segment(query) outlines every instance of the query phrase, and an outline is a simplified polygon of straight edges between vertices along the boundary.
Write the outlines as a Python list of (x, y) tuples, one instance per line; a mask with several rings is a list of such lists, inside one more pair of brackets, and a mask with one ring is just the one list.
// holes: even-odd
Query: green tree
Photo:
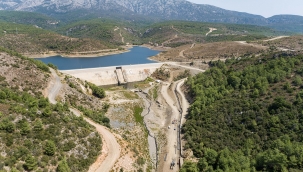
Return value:
[(69, 167), (65, 157), (64, 156), (63, 161), (62, 159), (59, 163), (56, 171), (59, 172), (70, 172), (71, 171)]
[(33, 130), (36, 132), (42, 131), (43, 129), (43, 124), (41, 120), (39, 119), (34, 122), (34, 126)]
[(216, 161), (218, 154), (216, 151), (210, 148), (205, 148), (204, 153), (204, 158), (206, 159), (208, 164), (213, 165), (217, 162)]
[(5, 130), (9, 133), (13, 133), (15, 131), (15, 127), (14, 123), (10, 122), (9, 121), (6, 125)]
[(5, 138), (5, 142), (6, 146), (10, 146), (13, 145), (14, 141), (14, 139), (12, 135), (13, 134), (6, 134)]
[(6, 99), (6, 97), (7, 97), (5, 92), (1, 91), (0, 92), (0, 99)]
[(44, 117), (48, 117), (52, 114), (52, 110), (48, 107), (46, 107), (43, 112), (44, 113), (42, 113)]
[[(297, 86), (301, 86), (303, 84), (302, 79), (300, 76), (296, 76), (294, 80), (294, 84)], [(0, 97), (1, 97), (1, 96), (0, 95)]]
[(282, 171), (286, 166), (287, 168), (288, 159), (287, 161), (287, 156), (281, 152), (277, 149), (271, 150), (273, 149), (270, 149), (258, 154), (256, 158), (257, 162), (257, 168), (261, 169), (265, 168), (268, 171)]
[(180, 170), (180, 172), (199, 172), (199, 170), (196, 164), (192, 162), (186, 161), (188, 162), (185, 162)]
[(11, 170), (11, 172), (19, 172), (21, 171), (17, 170), (14, 166)]
[(36, 158), (30, 155), (28, 155), (25, 160), (24, 168), (29, 171), (30, 171), (34, 170), (37, 166), (37, 160), (35, 159)]
[(46, 141), (46, 142), (44, 146), (44, 152), (45, 154), (50, 156), (54, 155), (56, 150), (56, 146), (54, 142), (50, 140)]
[(39, 100), (38, 105), (40, 108), (44, 108), (48, 106), (49, 104), (49, 102), (47, 98), (42, 98), (40, 99)]
[(99, 87), (92, 83), (87, 82), (87, 83), (92, 90), (93, 95), (99, 98), (104, 98), (105, 96), (105, 92), (103, 88)]
[(241, 84), (241, 79), (239, 77), (232, 75), (230, 77), (229, 75), (227, 82), (228, 80), (228, 84), (232, 85), (231, 86), (235, 88), (239, 88), (240, 82)]
[(27, 135), (29, 132), (30, 134), (31, 128), (29, 124), (26, 120), (23, 120), (22, 124), (21, 125), (20, 131), (21, 135)]
[(208, 167), (208, 163), (206, 159), (204, 158), (200, 158), (202, 159), (199, 159), (197, 166), (201, 172), (202, 171), (203, 171), (207, 169)]

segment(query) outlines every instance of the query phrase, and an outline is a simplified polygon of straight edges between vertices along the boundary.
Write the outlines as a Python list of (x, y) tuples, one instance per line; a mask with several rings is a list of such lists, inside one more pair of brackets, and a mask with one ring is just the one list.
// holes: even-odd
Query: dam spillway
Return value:
[(93, 83), (98, 86), (111, 85), (125, 84), (126, 83), (142, 81), (151, 76), (152, 73), (154, 72), (164, 64), (162, 63), (150, 63), (148, 64), (133, 65), (113, 66), (109, 67), (91, 68), (84, 69), (66, 70), (60, 70), (60, 72), (73, 76), (82, 80), (87, 81)]
[(118, 83), (118, 85), (125, 84), (126, 84), (126, 82), (123, 74), (122, 67), (116, 67), (115, 74), (116, 72)]

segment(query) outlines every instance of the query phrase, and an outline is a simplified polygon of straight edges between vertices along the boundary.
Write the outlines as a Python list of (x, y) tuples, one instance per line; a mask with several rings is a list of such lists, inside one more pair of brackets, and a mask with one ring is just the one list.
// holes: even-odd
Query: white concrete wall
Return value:
[[(92, 68), (85, 69), (67, 70), (61, 70), (62, 73), (68, 74), (75, 77), (80, 79), (86, 81), (93, 83), (99, 86), (104, 85), (111, 85), (118, 84), (117, 74), (115, 73), (116, 67), (117, 66), (111, 66), (113, 67)], [(124, 78), (127, 82), (133, 82), (142, 81), (144, 80), (152, 74), (156, 69), (161, 67), (164, 63), (152, 63), (150, 64), (130, 65), (120, 66), (118, 67), (122, 67), (122, 71)]]

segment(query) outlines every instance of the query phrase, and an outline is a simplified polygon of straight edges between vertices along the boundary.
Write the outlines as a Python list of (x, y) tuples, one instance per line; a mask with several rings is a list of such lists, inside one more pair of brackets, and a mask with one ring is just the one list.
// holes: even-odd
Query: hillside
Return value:
[(7, 22), (12, 22), (20, 24), (24, 24), (37, 26), (46, 29), (53, 29), (57, 27), (60, 23), (60, 21), (39, 13), (26, 12), (18, 11), (8, 11), (0, 10), (0, 21)]
[(71, 171), (87, 171), (88, 167), (94, 162), (101, 149), (101, 139), (99, 135), (82, 117), (78, 117), (69, 111), (69, 105), (64, 103), (59, 103), (52, 105), (42, 94), (47, 86), (51, 78), (48, 67), (43, 63), (30, 59), (28, 59), (16, 53), (1, 48), (0, 59), (0, 141), (1, 148), (0, 163), (0, 170), (11, 171), (60, 171), (64, 170)]
[[(154, 24), (144, 23), (139, 24), (135, 22), (129, 23), (121, 20), (99, 19), (93, 19), (89, 20), (83, 20), (66, 24), (56, 25), (56, 29), (48, 30), (43, 29), (38, 26), (19, 24), (8, 22), (1, 22), (0, 31), (1, 40), (0, 45), (17, 51), (27, 55), (38, 54), (66, 54), (75, 54), (75, 52), (96, 52), (109, 49), (122, 50), (118, 46), (129, 44), (150, 44), (155, 46), (176, 47), (186, 44), (226, 41), (254, 41), (275, 35), (290, 34), (283, 32), (279, 32), (266, 27), (246, 25), (208, 23), (192, 22), (176, 21), (162, 22)], [(7, 16), (7, 20), (14, 20)], [(211, 33), (209, 29), (214, 29)]]
[(257, 55), (266, 51), (269, 48), (258, 45), (254, 46), (247, 44), (240, 43), (240, 42), (227, 41), (225, 42), (206, 43), (202, 44), (191, 44), (185, 45), (165, 51), (156, 56), (152, 57), (152, 59), (164, 62), (167, 61), (188, 62), (192, 62), (196, 64), (204, 62), (215, 61), (220, 59), (225, 60), (229, 58), (248, 57)]
[(303, 47), (303, 36), (301, 35), (294, 35), (296, 36), (285, 37), (280, 39), (267, 41), (258, 41), (258, 43), (263, 45), (266, 46), (271, 47), (275, 49), (279, 49), (277, 48), (284, 49), (288, 49), (294, 51), (302, 51)]
[[(134, 32), (135, 26), (125, 23), (124, 22), (120, 20), (98, 19), (92, 19), (90, 20), (82, 20), (77, 22), (73, 22), (69, 24), (63, 26), (57, 29), (56, 32), (61, 33), (67, 34), (69, 36), (79, 38), (88, 38), (98, 40), (105, 42), (106, 42), (113, 47), (116, 47), (112, 45), (124, 45), (128, 42), (136, 42), (135, 37), (139, 37), (135, 31)], [(130, 28), (131, 25), (134, 28)]]
[(281, 32), (265, 27), (248, 25), (230, 24), (206, 23), (198, 22), (176, 21), (169, 21), (157, 23), (147, 26), (140, 30), (142, 41), (145, 43), (151, 43), (154, 45), (158, 45), (172, 47), (177, 47), (181, 45), (192, 43), (220, 42), (221, 41), (252, 41), (266, 38), (267, 36), (284, 35), (290, 34), (291, 33)]
[(34, 26), (3, 22), (0, 22), (0, 45), (11, 50), (14, 50), (23, 54), (29, 55), (44, 54), (67, 54), (75, 52), (92, 51), (96, 51), (110, 49), (117, 47), (109, 43), (106, 43), (100, 40), (84, 38), (73, 38), (65, 36), (60, 35), (54, 32), (42, 29)]
[(302, 54), (281, 52), (283, 53), (272, 53), (264, 54), (258, 57), (235, 59), (230, 59), (225, 62), (211, 62), (212, 69), (188, 79), (187, 84), (189, 95), (193, 98), (193, 102), (188, 112), (187, 120), (182, 129), (184, 133), (184, 138), (187, 142), (185, 149), (192, 149), (194, 154), (199, 160), (197, 164), (189, 162), (186, 163), (181, 171), (185, 171), (190, 168), (196, 171), (207, 171), (211, 170), (234, 171), (241, 169), (241, 171), (302, 171), (302, 165), (303, 161), (302, 156), (303, 146), (302, 141), (302, 108), (301, 104), (302, 100), (302, 70), (303, 58)]

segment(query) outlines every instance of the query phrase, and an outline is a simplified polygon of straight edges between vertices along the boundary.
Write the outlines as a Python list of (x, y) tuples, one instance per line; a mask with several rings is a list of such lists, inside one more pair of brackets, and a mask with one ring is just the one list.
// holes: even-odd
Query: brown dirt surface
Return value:
[[(95, 97), (90, 94), (83, 94), (83, 92), (89, 92), (84, 86), (84, 82), (80, 80), (73, 77), (62, 74), (60, 74), (62, 85), (60, 92), (56, 98), (57, 101), (68, 102), (71, 104), (79, 106), (83, 106), (84, 108), (97, 110), (101, 110), (104, 104), (104, 102), (99, 99), (100, 98)], [(74, 88), (71, 88), (70, 85), (73, 85)]]
[[(136, 171), (140, 169), (144, 169), (151, 168), (151, 162), (148, 151), (148, 146), (147, 137), (144, 126), (137, 122), (134, 116), (134, 108), (137, 106), (143, 107), (142, 100), (134, 93), (128, 90), (122, 88), (118, 88), (115, 90), (106, 90), (106, 98), (102, 100), (110, 104), (110, 107), (106, 115), (111, 121), (112, 131), (117, 135), (121, 137), (117, 139), (119, 144), (120, 144), (121, 148), (120, 158), (118, 160), (112, 170), (117, 172), (123, 169), (123, 171)], [(138, 164), (138, 159), (144, 158), (144, 164)]]
[(263, 52), (266, 48), (261, 46), (246, 44), (245, 44), (238, 42), (215, 42), (217, 43), (195, 44), (196, 45), (190, 44), (171, 49), (165, 52), (162, 52), (160, 55), (152, 57), (152, 59), (160, 61), (169, 61), (184, 62), (201, 61), (205, 61), (223, 59), (234, 57), (242, 57), (240, 56), (255, 54)]
[(5, 80), (9, 86), (17, 88), (21, 91), (33, 90), (37, 93), (39, 92), (43, 92), (47, 85), (50, 79), (50, 74), (42, 71), (33, 66), (35, 65), (29, 62), (30, 61), (22, 60), (17, 57), (12, 57), (5, 53), (0, 53), (0, 76), (5, 77)]
[(298, 36), (283, 37), (283, 38), (270, 41), (260, 41), (257, 43), (264, 45), (262, 46), (266, 46), (271, 47), (272, 46), (280, 48), (289, 49), (289, 50), (302, 51), (303, 49), (303, 35), (296, 35)]

